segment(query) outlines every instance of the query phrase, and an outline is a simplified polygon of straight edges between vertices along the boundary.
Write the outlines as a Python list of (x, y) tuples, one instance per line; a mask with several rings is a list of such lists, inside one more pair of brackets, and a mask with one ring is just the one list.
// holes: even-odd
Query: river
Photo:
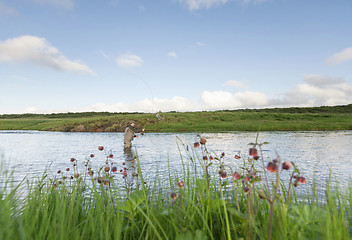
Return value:
[[(94, 154), (91, 160), (92, 167), (98, 168), (104, 165), (107, 154), (113, 153), (113, 159), (121, 170), (126, 157), (123, 152), (123, 133), (74, 133), (27, 131), (0, 131), (0, 160), (6, 164), (6, 169), (14, 169), (14, 180), (19, 181), (26, 176), (31, 177), (41, 176), (44, 170), (48, 169), (49, 176), (54, 177), (58, 170), (64, 172), (66, 168), (72, 168), (71, 158), (76, 158), (82, 170), (82, 164)], [(336, 179), (342, 187), (348, 184), (352, 176), (352, 156), (350, 152), (352, 144), (352, 131), (325, 131), (299, 132), (260, 132), (258, 142), (270, 142), (263, 146), (266, 162), (274, 158), (279, 154), (282, 161), (293, 161), (301, 171), (301, 175), (307, 178), (308, 185), (312, 183), (313, 175), (318, 185), (323, 189), (331, 171), (334, 182)], [(201, 152), (200, 148), (194, 149), (193, 143), (200, 140), (196, 133), (147, 133), (137, 137), (133, 142), (134, 149), (138, 154), (140, 160), (142, 173), (146, 181), (153, 181), (156, 174), (162, 179), (167, 179), (168, 173), (168, 163), (172, 172), (182, 175), (181, 155), (185, 162), (190, 161), (183, 144), (188, 145), (190, 151)], [(201, 136), (207, 139), (207, 149), (219, 157), (223, 151), (225, 155), (224, 160), (236, 170), (240, 171), (243, 160), (237, 160), (233, 157), (239, 153), (246, 160), (248, 156), (249, 143), (256, 141), (257, 132), (225, 132), (223, 133), (202, 133)], [(98, 146), (104, 146), (106, 151), (98, 151)]]

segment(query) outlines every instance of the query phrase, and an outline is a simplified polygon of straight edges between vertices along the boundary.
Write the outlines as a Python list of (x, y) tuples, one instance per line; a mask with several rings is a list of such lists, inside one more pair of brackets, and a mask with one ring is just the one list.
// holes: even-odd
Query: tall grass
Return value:
[[(279, 171), (272, 173), (268, 171), (268, 181), (257, 176), (268, 168), (249, 157), (242, 156), (244, 167), (239, 173), (241, 177), (235, 176), (231, 169), (222, 162), (222, 156), (217, 156), (207, 150), (203, 141), (201, 152), (187, 145), (187, 156), (181, 156), (182, 175), (169, 168), (169, 183), (156, 176), (153, 182), (146, 183), (137, 156), (133, 176), (122, 174), (117, 176), (126, 176), (126, 190), (118, 186), (109, 171), (103, 167), (95, 172), (99, 177), (88, 176), (84, 182), (83, 174), (65, 182), (60, 178), (49, 178), (45, 172), (40, 179), (30, 181), (26, 179), (15, 186), (11, 186), (11, 175), (3, 170), (1, 175), (6, 181), (2, 182), (0, 192), (0, 239), (183, 239), (266, 239), (270, 238), (275, 239), (352, 239), (352, 184), (344, 192), (330, 180), (327, 184), (325, 193), (318, 192), (315, 185), (311, 185), (310, 194), (298, 197), (295, 188), (280, 180), (274, 181)], [(27, 190), (25, 196), (20, 194), (23, 187)], [(298, 174), (295, 166), (292, 176)], [(127, 179), (135, 182), (128, 185)], [(295, 182), (296, 178), (292, 178), (292, 186)], [(249, 172), (253, 177), (248, 180)], [(193, 159), (186, 162), (184, 158)], [(299, 189), (307, 185), (299, 185)], [(256, 142), (252, 147), (259, 146)]]

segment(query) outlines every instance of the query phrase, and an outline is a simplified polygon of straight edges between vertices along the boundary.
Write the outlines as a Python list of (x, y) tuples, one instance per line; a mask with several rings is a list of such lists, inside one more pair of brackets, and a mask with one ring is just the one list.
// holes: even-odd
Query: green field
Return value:
[(348, 105), (329, 107), (293, 108), (251, 109), (214, 111), (192, 112), (173, 112), (159, 113), (162, 117), (157, 119), (156, 114), (148, 113), (117, 113), (99, 112), (47, 114), (29, 114), (7, 115), (0, 115), (0, 130), (31, 130), (77, 132), (122, 132), (130, 120), (136, 121), (139, 128), (144, 127), (147, 132), (210, 132), (233, 131), (296, 131), (300, 130), (304, 131), (321, 130), (352, 130), (352, 104)]

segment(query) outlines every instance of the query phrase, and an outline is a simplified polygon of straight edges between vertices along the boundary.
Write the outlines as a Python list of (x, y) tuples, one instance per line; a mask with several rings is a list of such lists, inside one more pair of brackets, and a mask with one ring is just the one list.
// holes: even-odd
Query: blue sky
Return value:
[(0, 114), (13, 113), (41, 113), (95, 111), (128, 112), (185, 111), (300, 106), (342, 105), (352, 103), (352, 0), (344, 0), (156, 0), (150, 1), (116, 0), (0, 0)]

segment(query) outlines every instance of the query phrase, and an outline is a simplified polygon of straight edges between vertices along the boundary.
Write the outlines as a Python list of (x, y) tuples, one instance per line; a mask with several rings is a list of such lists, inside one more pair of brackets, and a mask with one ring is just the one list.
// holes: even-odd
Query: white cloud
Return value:
[(52, 5), (56, 7), (60, 7), (68, 9), (73, 9), (74, 5), (73, 0), (31, 0), (34, 2), (40, 4), (47, 4)]
[(177, 57), (177, 56), (176, 52), (172, 51), (173, 52), (169, 52), (168, 55), (170, 57), (175, 57), (173, 58)]
[(189, 10), (192, 10), (207, 9), (215, 6), (222, 5), (228, 2), (228, 0), (178, 0), (180, 3), (186, 5)]
[(205, 44), (201, 42), (196, 42), (196, 45), (200, 47), (205, 46)]
[(342, 79), (336, 79), (329, 77), (318, 75), (305, 75), (305, 83), (299, 84), (291, 90), (285, 93), (278, 99), (274, 99), (271, 101), (272, 105), (284, 107), (289, 106), (328, 106), (350, 104), (352, 101), (352, 85), (346, 81)]
[(44, 38), (40, 38), (35, 36), (27, 35), (1, 41), (0, 42), (0, 62), (29, 62), (41, 66), (52, 68), (60, 71), (71, 72), (96, 74), (86, 66), (78, 61), (71, 61), (66, 58), (58, 49), (54, 47), (48, 42)]
[(203, 104), (203, 108), (207, 110), (228, 109), (244, 108), (253, 107), (263, 107), (267, 105), (269, 101), (266, 95), (262, 93), (258, 92), (248, 92), (250, 91), (236, 93), (234, 94), (224, 91), (214, 91), (212, 92), (208, 91), (204, 91), (201, 95), (201, 101)]
[(140, 101), (133, 103), (128, 103), (130, 104), (120, 102), (115, 104), (109, 105), (102, 103), (98, 103), (83, 109), (76, 109), (72, 111), (82, 112), (87, 111), (92, 111), (99, 112), (103, 111), (114, 112), (156, 112), (160, 111), (164, 112), (171, 111), (195, 111), (195, 105), (191, 102), (185, 98), (176, 96), (170, 99), (162, 99), (154, 98), (153, 100), (146, 98)]
[(142, 58), (136, 55), (130, 54), (125, 54), (123, 55), (122, 55), (117, 58), (116, 57), (116, 62), (119, 67), (129, 68), (130, 67), (137, 67), (141, 65), (142, 65), (143, 61)]
[(330, 57), (326, 60), (326, 64), (331, 65), (338, 64), (352, 59), (352, 47), (344, 49), (340, 52), (337, 53)]
[(240, 81), (232, 80), (228, 80), (230, 81), (225, 82), (225, 85), (229, 86), (243, 89), (247, 89), (249, 87)]
[(241, 0), (243, 4), (250, 4), (251, 3), (256, 4), (263, 3), (271, 0)]
[(19, 13), (15, 10), (16, 9), (11, 8), (0, 2), (0, 17), (3, 16), (15, 15)]

